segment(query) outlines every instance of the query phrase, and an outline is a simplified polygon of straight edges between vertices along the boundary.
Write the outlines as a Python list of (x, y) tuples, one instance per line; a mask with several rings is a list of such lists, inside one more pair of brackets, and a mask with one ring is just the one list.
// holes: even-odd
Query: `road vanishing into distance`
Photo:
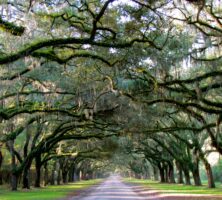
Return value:
[(103, 182), (100, 184), (96, 186), (94, 186), (85, 191), (85, 193), (82, 193), (78, 196), (73, 196), (65, 200), (162, 200), (197, 200), (221, 200), (222, 198), (221, 196), (207, 195), (206, 193), (205, 195), (201, 194), (162, 194), (155, 190), (144, 189), (144, 188), (138, 185), (133, 185), (127, 184), (123, 182), (121, 177), (117, 175), (112, 175)]
[[(76, 199), (80, 200), (144, 200), (147, 198), (138, 195), (137, 193), (133, 191), (133, 186), (130, 186), (122, 182), (121, 177), (114, 175), (116, 176), (111, 176), (104, 182), (97, 187), (91, 192), (82, 197), (78, 198)], [(72, 200), (77, 200), (75, 199), (77, 198), (72, 198)]]

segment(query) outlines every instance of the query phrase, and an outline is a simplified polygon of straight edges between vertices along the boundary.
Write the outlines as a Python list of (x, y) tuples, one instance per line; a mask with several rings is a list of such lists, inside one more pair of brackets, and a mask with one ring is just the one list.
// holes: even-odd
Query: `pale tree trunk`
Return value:
[(205, 167), (207, 177), (208, 181), (208, 188), (215, 188), (216, 187), (215, 184), (214, 180), (211, 166), (207, 160), (208, 159), (204, 158), (202, 159)]
[(157, 181), (159, 180), (158, 171), (157, 167), (155, 166), (153, 166), (153, 172), (154, 180)]
[(205, 167), (207, 177), (208, 181), (208, 188), (214, 188), (216, 187), (215, 184), (213, 175), (211, 166), (208, 161), (205, 157), (203, 152), (200, 150), (200, 158), (202, 161)]

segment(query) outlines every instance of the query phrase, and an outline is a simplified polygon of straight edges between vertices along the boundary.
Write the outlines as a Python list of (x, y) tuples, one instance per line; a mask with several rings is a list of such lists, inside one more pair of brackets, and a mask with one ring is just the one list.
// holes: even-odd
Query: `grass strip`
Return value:
[(82, 181), (77, 182), (64, 185), (46, 186), (48, 187), (38, 188), (33, 188), (29, 190), (26, 190), (20, 189), (17, 191), (10, 191), (10, 189), (9, 188), (5, 186), (1, 186), (0, 189), (0, 199), (3, 200), (53, 200), (65, 197), (71, 193), (72, 193), (79, 190), (86, 189), (93, 185), (100, 183), (103, 180), (97, 179), (96, 180), (92, 180)]
[(210, 189), (212, 188), (207, 188), (207, 186), (205, 182), (204, 182), (203, 186), (186, 185), (180, 184), (176, 184), (160, 183), (156, 181), (141, 179), (128, 178), (124, 179), (124, 181), (129, 183), (140, 184), (146, 188), (154, 190), (159, 190), (161, 194), (162, 193), (172, 193), (191, 194), (201, 194), (218, 195), (222, 195), (222, 187), (221, 183), (216, 183), (216, 188)]

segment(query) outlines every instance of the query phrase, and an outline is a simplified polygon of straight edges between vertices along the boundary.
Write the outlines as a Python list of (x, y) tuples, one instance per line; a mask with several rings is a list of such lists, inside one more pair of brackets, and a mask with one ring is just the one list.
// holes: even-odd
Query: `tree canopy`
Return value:
[[(0, 166), (1, 174), (0, 181), (9, 182), (2, 172), (10, 165), (11, 183), (13, 191), (17, 189), (18, 178), (22, 177), (23, 188), (29, 188), (32, 183), (30, 176), (31, 172), (35, 174), (35, 187), (41, 187), (41, 174), (44, 170), (44, 184), (54, 184), (57, 177), (57, 183), (77, 180), (80, 176), (87, 178), (102, 176), (111, 171), (117, 171), (129, 176), (160, 178), (161, 182), (175, 183), (175, 168), (177, 172), (177, 182), (182, 183), (191, 184), (191, 174), (195, 185), (202, 185), (199, 170), (200, 163), (205, 167), (209, 188), (215, 187), (212, 169), (207, 157), (214, 152), (222, 155), (222, 137), (221, 132), (222, 110), (221, 81), (222, 71), (221, 64), (222, 6), (220, 0), (161, 0), (157, 1), (131, 0), (41, 0), (31, 1), (2, 0), (0, 6), (1, 10), (0, 23), (0, 89)], [(30, 169), (35, 164), (35, 173)]]

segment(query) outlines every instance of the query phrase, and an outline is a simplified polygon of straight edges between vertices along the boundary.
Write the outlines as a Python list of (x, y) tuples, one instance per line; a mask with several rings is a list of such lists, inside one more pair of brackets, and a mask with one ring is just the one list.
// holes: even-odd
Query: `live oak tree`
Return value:
[[(40, 174), (44, 166), (45, 173), (50, 168), (53, 182), (55, 178), (53, 173), (55, 169), (62, 173), (63, 182), (67, 181), (68, 173), (73, 177), (76, 168), (86, 174), (107, 165), (113, 151), (113, 159), (118, 159), (115, 143), (127, 150), (129, 160), (126, 164), (126, 169), (142, 175), (147, 169), (147, 162), (159, 171), (162, 182), (175, 182), (173, 170), (178, 168), (178, 183), (183, 182), (182, 173), (184, 173), (186, 184), (190, 184), (190, 172), (192, 172), (196, 185), (201, 185), (199, 174), (199, 161), (203, 163), (207, 171), (209, 187), (214, 187), (211, 167), (207, 160), (208, 150), (202, 148), (206, 145), (212, 151), (222, 153), (221, 122), (221, 40), (221, 7), (216, 0), (184, 1), (153, 1), (131, 0), (126, 2), (118, 0), (92, 0), (24, 1), (1, 1), (0, 31), (1, 50), (0, 62), (1, 66), (0, 73), (1, 86), (0, 95), (1, 148), (6, 146), (10, 153), (12, 168), (12, 188), (16, 191), (18, 175), (23, 177), (23, 187), (30, 188), (29, 171), (35, 160), (36, 174), (35, 186), (40, 187)], [(129, 147), (116, 140), (111, 148), (104, 138), (111, 137), (113, 134), (130, 142)], [(81, 150), (85, 145), (90, 152), (90, 145), (101, 145), (101, 148), (89, 153)], [(72, 166), (73, 172), (66, 171), (67, 166)], [(79, 156), (71, 155), (79, 150)], [(100, 139), (102, 143), (93, 140)]]

